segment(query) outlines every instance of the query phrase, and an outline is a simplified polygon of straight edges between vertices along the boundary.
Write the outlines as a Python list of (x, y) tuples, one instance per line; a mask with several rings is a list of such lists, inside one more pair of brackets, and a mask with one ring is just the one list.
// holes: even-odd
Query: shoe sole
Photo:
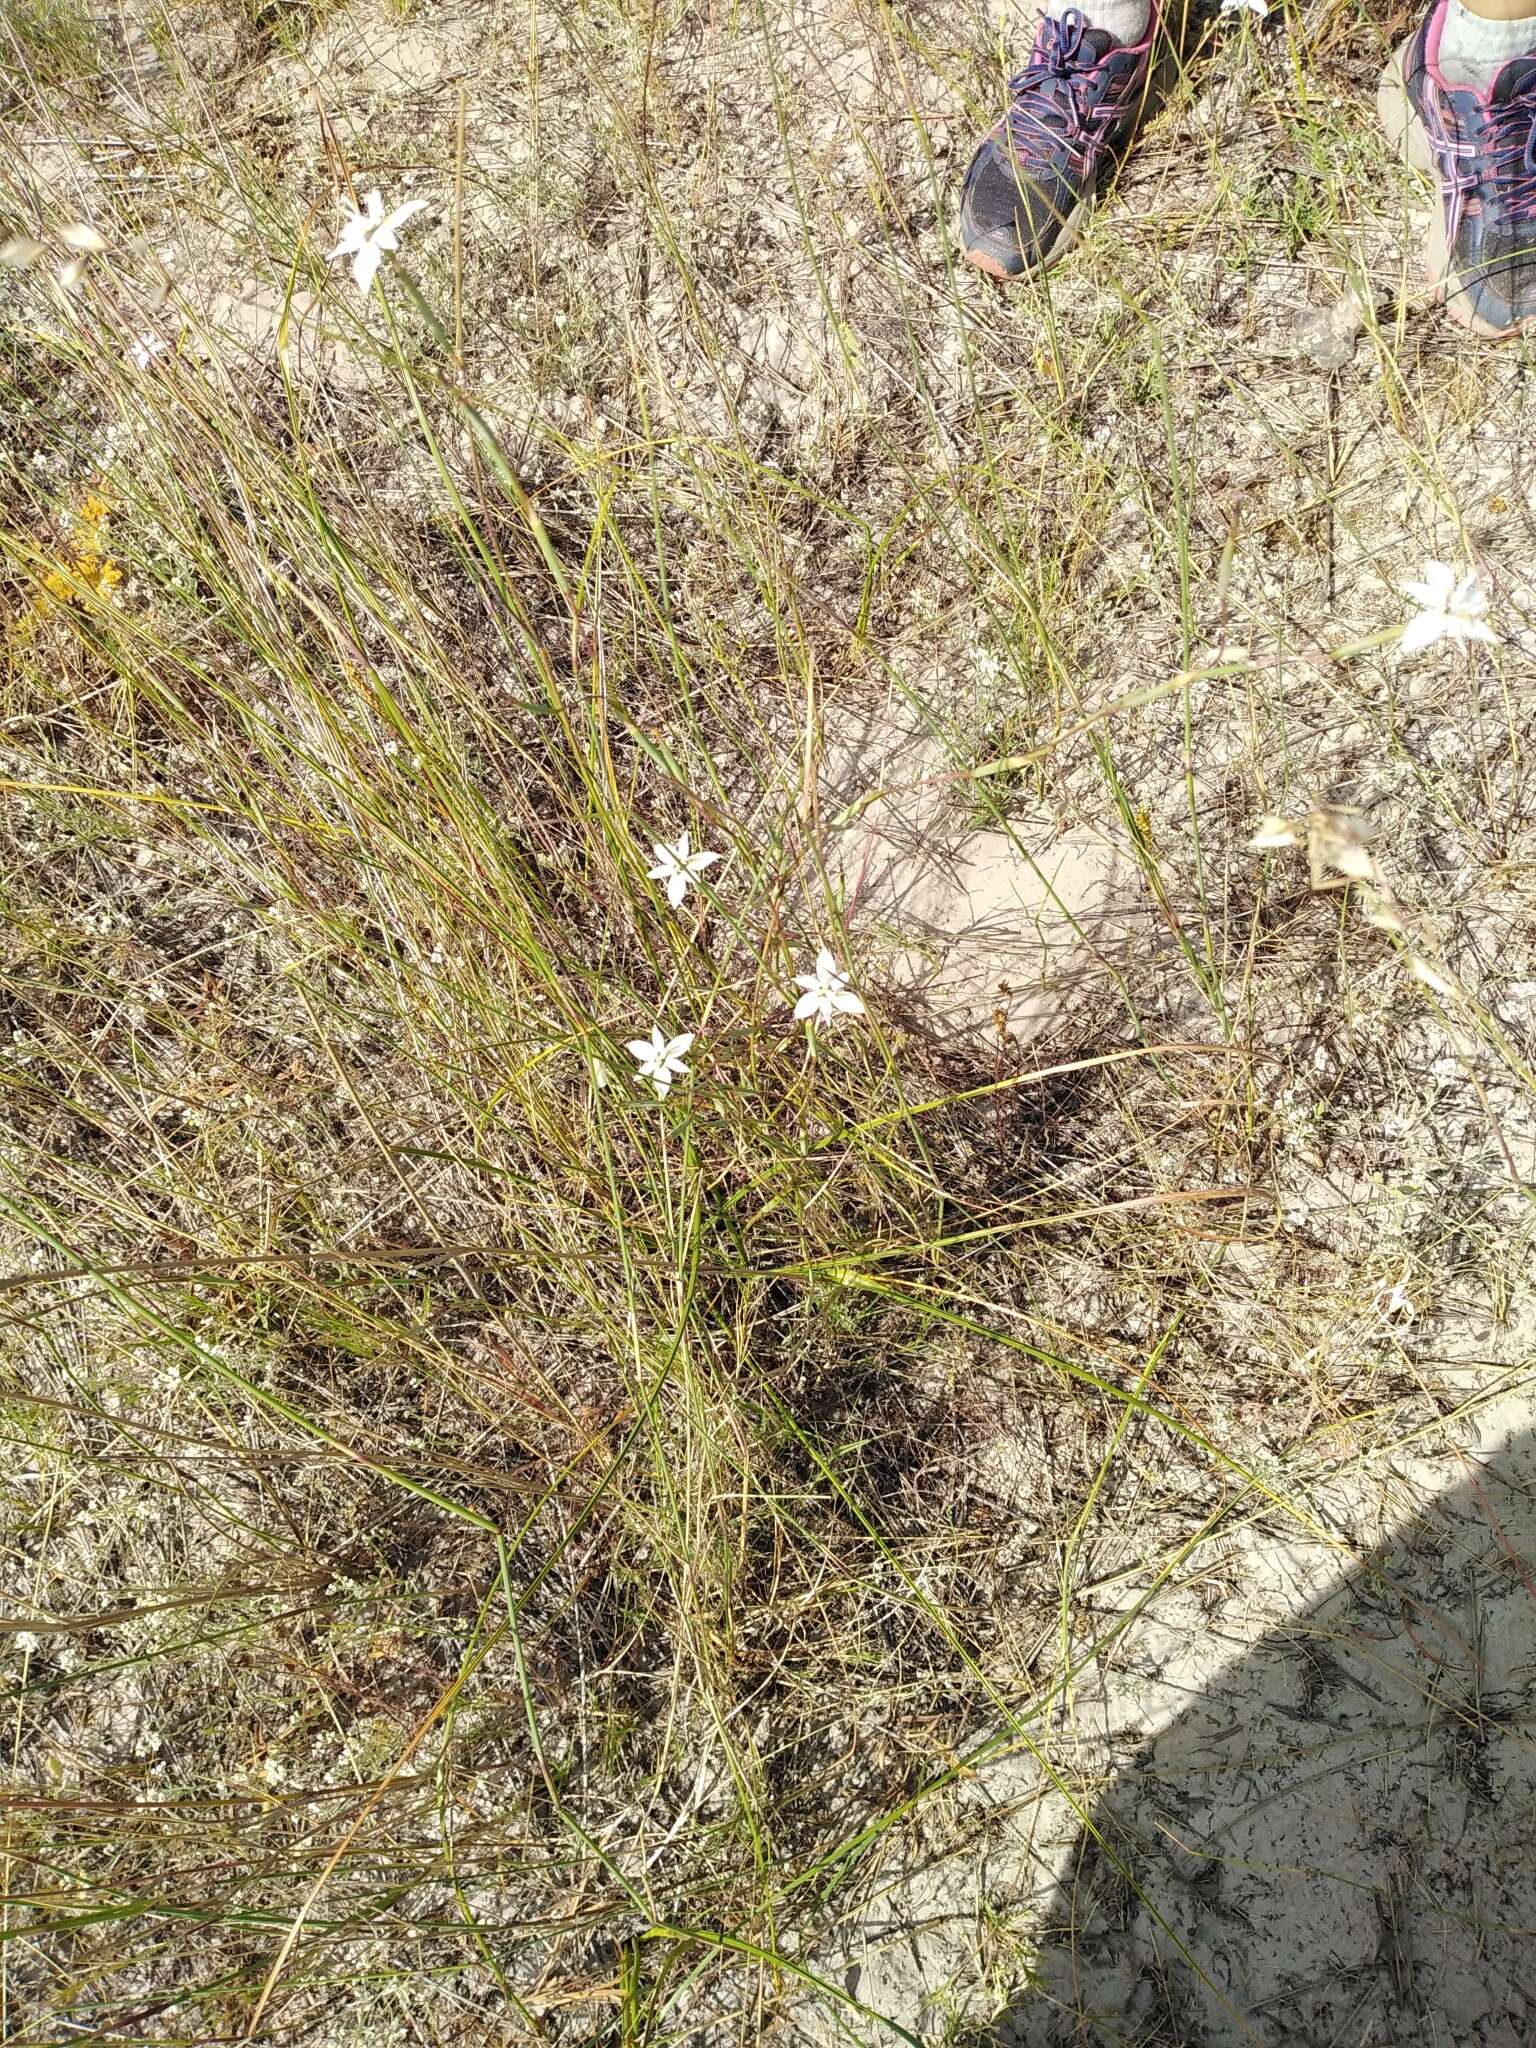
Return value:
[(1018, 284), (1045, 274), (1081, 241), (1082, 225), (1094, 200), (1096, 189), (1080, 199), (1063, 219), (1057, 236), (1044, 259), (1018, 270), (1010, 270), (984, 250), (970, 247), (963, 248), (965, 262), (999, 283)]
[[(1407, 90), (1405, 69), (1411, 36), (1393, 55), (1382, 72), (1377, 94), (1378, 116), (1390, 143), (1410, 167), (1439, 181), (1427, 131)], [(1470, 332), (1489, 339), (1507, 339), (1520, 333), (1529, 321), (1499, 328), (1473, 311), (1464, 277), (1453, 265), (1446, 239), (1445, 208), (1438, 194), (1432, 209), (1425, 254), (1426, 275), (1433, 294), (1454, 321)]]

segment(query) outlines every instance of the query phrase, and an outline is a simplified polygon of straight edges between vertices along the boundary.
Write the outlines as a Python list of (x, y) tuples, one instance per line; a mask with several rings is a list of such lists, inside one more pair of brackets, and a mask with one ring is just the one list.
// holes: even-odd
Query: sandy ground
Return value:
[[(784, 477), (785, 573), (822, 665), (826, 714), (815, 778), (828, 855), (870, 966), (939, 1034), (1016, 1067), (1115, 1017), (1181, 1042), (1219, 1039), (1207, 984), (1224, 983), (1264, 1195), (1221, 1258), (1191, 1249), (1183, 1392), (1261, 1454), (1307, 1528), (1255, 1491), (1187, 1571), (1145, 1569), (1216, 1503), (1160, 1438), (1126, 1444), (1091, 1542), (1065, 1562), (1067, 1653), (1115, 1631), (1064, 1702), (943, 1729), (934, 1765), (966, 1767), (887, 1838), (804, 1953), (867, 2007), (926, 2037), (1012, 2043), (1277, 2043), (1512, 2048), (1536, 2034), (1536, 1472), (1523, 1379), (1533, 1352), (1529, 1207), (1536, 1143), (1531, 1097), (1465, 1010), (1431, 1004), (1386, 942), (1285, 856), (1264, 880), (1246, 841), (1259, 814), (1360, 805), (1414, 931), (1517, 1047), (1529, 1037), (1533, 952), (1530, 379), (1524, 350), (1472, 353), (1412, 296), (1422, 195), (1361, 138), (1382, 36), (1317, 10), (1311, 87), (1349, 162), (1309, 162), (1283, 43), (1222, 45), (1132, 160), (1103, 231), (1043, 307), (951, 275), (950, 211), (969, 132), (1000, 83), (983, 13), (787, 5), (750, 24), (712, 12), (611, 20), (610, 98), (593, 96), (594, 19), (452, 4), (398, 18), (350, 9), (283, 49), (214, 9), (126, 21), (118, 93), (124, 128), (237, 120), (263, 143), (282, 202), (329, 221), (334, 153), (397, 191), (446, 192), (464, 96), (466, 281), (478, 384), (558, 523), (563, 478), (600, 472), (640, 406), (701, 464), (728, 445)], [(1153, 1128), (1143, 1098), (1078, 1097), (1037, 1142), (1089, 1187), (1198, 1186), (1240, 1175), (1195, 1090)], [(1324, 651), (1401, 618), (1400, 579), (1465, 551), (1484, 569), (1506, 637), (1502, 658), (1334, 664)], [(167, 254), (233, 347), (270, 369), (281, 291), (243, 224), (176, 207)], [(872, 635), (854, 646), (849, 531), (904, 519), (935, 478), (961, 502), (982, 463), (1004, 471), (1017, 520), (979, 540), (956, 516), (879, 585)], [(1066, 1257), (1040, 1309), (1134, 1363), (1166, 1323), (1168, 1301), (1126, 1255)], [(950, 779), (1236, 642), (1259, 662), (1117, 721), (1111, 775), (1097, 729), (1069, 739), (994, 805)], [(1042, 1492), (1040, 1418), (1024, 1413), (976, 1456), (1000, 1518), (1027, 1538)], [(772, 635), (717, 535), (694, 541), (697, 617), (773, 662)], [(367, 406), (371, 377), (317, 291), (296, 309), (327, 404)], [(89, 205), (114, 173), (107, 151), (31, 141), (31, 175)], [(1049, 611), (1075, 662), (1072, 690), (1045, 709), (1054, 674), (1021, 592)], [(1075, 438), (1055, 441), (1038, 394), (1055, 377)], [(694, 284), (656, 256), (658, 220), (671, 223)], [(1375, 309), (1359, 334), (1330, 310), (1358, 289)], [(784, 2037), (835, 2038), (822, 2015), (784, 2020)], [(1124, 314), (1127, 290), (1149, 308), (1156, 348)], [(1182, 575), (1222, 601), (1181, 614)], [(442, 205), (422, 256), (449, 262)], [(186, 198), (172, 150), (150, 177)]]

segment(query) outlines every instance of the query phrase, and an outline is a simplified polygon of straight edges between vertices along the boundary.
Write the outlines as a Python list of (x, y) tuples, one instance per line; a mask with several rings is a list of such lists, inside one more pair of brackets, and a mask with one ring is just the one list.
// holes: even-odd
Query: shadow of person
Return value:
[(1520, 2048), (1536, 2034), (1536, 1437), (1523, 1433), (1486, 1460), (1453, 1453), (1464, 1483), (1418, 1502), (1404, 1524), (1333, 1592), (1258, 1640), (1118, 1771), (1073, 1841), (1038, 1929), (1027, 1989), (1004, 2019), (970, 2038), (978, 2048), (1064, 2048), (1064, 2044), (1215, 2048), (1257, 2043), (1370, 2048)]

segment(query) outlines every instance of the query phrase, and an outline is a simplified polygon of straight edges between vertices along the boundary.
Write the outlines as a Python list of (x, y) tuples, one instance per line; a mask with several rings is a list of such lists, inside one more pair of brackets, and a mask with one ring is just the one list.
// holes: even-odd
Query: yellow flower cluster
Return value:
[(69, 536), (58, 560), (41, 576), (39, 588), (29, 608), (15, 621), (11, 632), (17, 642), (31, 639), (42, 620), (58, 607), (66, 606), (81, 594), (82, 587), (105, 597), (121, 582), (123, 571), (107, 552), (102, 530), (113, 508), (100, 493), (92, 492), (86, 496), (71, 523)]

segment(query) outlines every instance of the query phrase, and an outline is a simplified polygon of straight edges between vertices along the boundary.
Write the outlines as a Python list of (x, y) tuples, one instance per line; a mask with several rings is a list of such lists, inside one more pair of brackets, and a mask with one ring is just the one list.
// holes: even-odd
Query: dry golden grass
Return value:
[[(1311, 1528), (1324, 1475), (1476, 1404), (1529, 1354), (1531, 941), (1524, 346), (1473, 357), (1414, 295), (1404, 223), (1416, 194), (1370, 133), (1361, 100), (1384, 30), (1328, 5), (1198, 54), (1073, 268), (1008, 300), (955, 269), (949, 212), (966, 133), (998, 92), (983, 22), (944, 10), (633, 14), (586, 0), (554, 18), (503, 6), (131, 13), (106, 27), (83, 76), (45, 11), (16, 16), (0, 224), (43, 252), (0, 277), (0, 574), (5, 868), (7, 1715), (2, 2036), (20, 2041), (612, 2042), (911, 2037), (920, 2014), (869, 2012), (817, 1959), (893, 1850), (997, 1747), (1039, 1747), (1088, 1660), (1235, 1525)], [(1089, 824), (1137, 877), (1138, 938), (1071, 961), (1071, 997), (1041, 1037), (958, 1038), (882, 974), (876, 934), (834, 876), (842, 736), (914, 705), (954, 781), (952, 816), (1026, 841)], [(1259, 818), (1353, 804), (1379, 818), (1377, 882), (1443, 986), (1412, 984), (1399, 937), (1247, 845)], [(1483, 569), (1501, 647), (1399, 663), (1400, 581), (1432, 555)], [(427, 197), (368, 303), (326, 262), (343, 196)], [(1354, 289), (1370, 308), (1350, 364), (1322, 371), (1293, 345), (1297, 314)], [(808, 1035), (789, 1002), (820, 945), (850, 967), (868, 1012)], [(1030, 1942), (999, 1922), (953, 2019), (1018, 1989)], [(696, 1034), (687, 1076), (658, 1102), (623, 1047), (652, 1028)], [(679, 911), (646, 871), (681, 830), (722, 856)], [(1110, 1622), (1098, 1594), (1121, 1574), (1141, 1597)]]

